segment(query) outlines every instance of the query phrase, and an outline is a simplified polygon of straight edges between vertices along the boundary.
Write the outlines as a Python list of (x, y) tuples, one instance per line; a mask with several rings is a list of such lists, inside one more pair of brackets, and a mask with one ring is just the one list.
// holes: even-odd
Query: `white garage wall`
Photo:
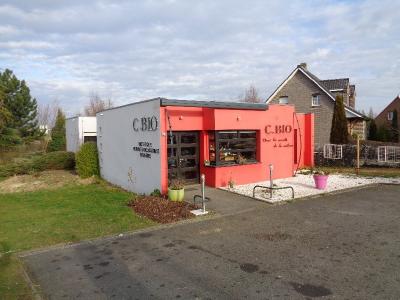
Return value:
[[(138, 193), (150, 193), (155, 189), (161, 189), (161, 164), (160, 153), (152, 153), (150, 158), (142, 157), (141, 153), (144, 155), (149, 152), (139, 152), (139, 143), (143, 142), (152, 144), (144, 147), (160, 150), (160, 103), (159, 99), (155, 99), (108, 110), (97, 114), (97, 141), (99, 152), (99, 157), (101, 172), (101, 176), (106, 180), (125, 189)], [(158, 122), (158, 129), (153, 131), (140, 130), (140, 120), (144, 117), (155, 117)], [(139, 120), (137, 127), (138, 131), (134, 131), (133, 124), (135, 118)], [(135, 152), (134, 147), (137, 147)]]
[(73, 152), (77, 152), (80, 146), (80, 140), (79, 121), (79, 117), (72, 117), (74, 118), (70, 118), (66, 119), (66, 150), (69, 151)]
[(84, 140), (84, 136), (96, 136), (97, 127), (96, 122), (96, 117), (74, 117), (66, 119), (66, 147), (67, 151), (76, 152), (78, 151)]

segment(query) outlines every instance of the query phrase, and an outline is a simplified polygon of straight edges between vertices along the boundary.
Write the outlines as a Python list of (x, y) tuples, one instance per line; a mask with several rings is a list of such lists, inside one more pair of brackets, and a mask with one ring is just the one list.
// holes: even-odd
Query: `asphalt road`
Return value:
[(46, 297), (53, 299), (255, 299), (309, 299), (319, 297), (323, 299), (400, 299), (400, 186), (379, 186), (345, 193), (298, 201), (280, 206), (256, 205), (254, 211), (193, 223), (155, 230), (112, 239), (80, 244), (69, 248), (52, 250), (24, 257), (32, 280), (40, 284)]

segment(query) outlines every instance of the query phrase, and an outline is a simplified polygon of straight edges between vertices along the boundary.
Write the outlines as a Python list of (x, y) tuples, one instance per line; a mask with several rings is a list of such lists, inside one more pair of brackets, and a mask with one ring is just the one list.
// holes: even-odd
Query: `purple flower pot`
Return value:
[(322, 190), (324, 190), (325, 189), (327, 185), (328, 175), (314, 175), (313, 177), (315, 182), (316, 188)]

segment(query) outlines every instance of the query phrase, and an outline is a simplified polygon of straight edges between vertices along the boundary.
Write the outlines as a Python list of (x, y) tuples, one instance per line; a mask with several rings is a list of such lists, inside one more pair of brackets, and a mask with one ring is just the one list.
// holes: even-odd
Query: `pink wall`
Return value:
[[(167, 159), (167, 133), (169, 129), (166, 115), (169, 115), (173, 131), (200, 131), (200, 173), (204, 173), (206, 177), (206, 185), (214, 187), (226, 186), (231, 178), (237, 184), (242, 184), (261, 181), (269, 179), (269, 163), (274, 165), (273, 178), (292, 177), (297, 167), (313, 166), (313, 132), (314, 120), (312, 114), (295, 114), (293, 105), (270, 105), (268, 110), (264, 111), (255, 110), (221, 109), (190, 107), (161, 107), (161, 133), (162, 187), (163, 192), (167, 191), (168, 178)], [(208, 147), (207, 130), (254, 130), (258, 132), (257, 144), (258, 162), (253, 164), (217, 167), (204, 165), (204, 160), (208, 158)], [(296, 162), (296, 151), (301, 157)], [(297, 137), (295, 141), (295, 130), (297, 130)]]

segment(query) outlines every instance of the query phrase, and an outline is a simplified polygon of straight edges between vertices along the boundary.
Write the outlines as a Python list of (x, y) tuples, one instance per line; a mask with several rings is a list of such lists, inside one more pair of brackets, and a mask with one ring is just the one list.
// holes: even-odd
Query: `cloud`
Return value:
[(19, 77), (26, 79), (38, 101), (47, 102), (57, 97), (68, 113), (74, 113), (82, 107), (92, 91), (107, 97), (112, 97), (117, 104), (123, 104), (142, 99), (160, 96), (183, 98), (235, 100), (250, 83), (256, 85), (265, 99), (299, 62), (307, 62), (311, 71), (321, 78), (350, 77), (357, 89), (357, 106), (366, 110), (371, 106), (377, 111), (383, 108), (400, 90), (399, 82), (400, 48), (400, 26), (396, 13), (400, 8), (400, 3), (386, 1), (267, 1), (178, 1), (54, 1), (48, 0), (24, 1), (0, 1), (0, 67), (13, 69)]

